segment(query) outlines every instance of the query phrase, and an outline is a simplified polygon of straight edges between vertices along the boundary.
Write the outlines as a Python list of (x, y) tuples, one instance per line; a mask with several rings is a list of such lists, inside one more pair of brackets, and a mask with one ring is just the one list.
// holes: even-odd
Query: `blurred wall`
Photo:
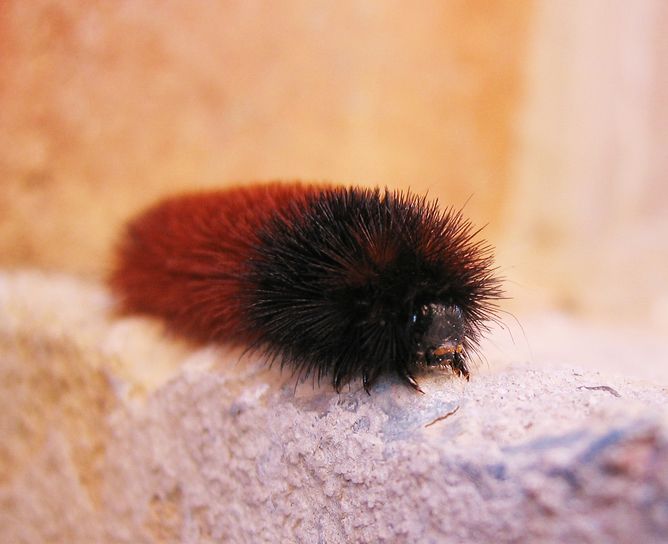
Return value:
[(668, 37), (668, 4), (663, 0), (594, 0), (559, 2), (540, 0), (535, 2), (526, 65), (526, 90), (518, 117), (518, 146), (511, 178), (512, 190), (506, 194), (504, 225), (503, 257), (514, 283), (509, 286), (516, 300), (576, 311), (607, 320), (636, 322), (658, 328), (668, 338)]
[(527, 33), (529, 1), (426, 1), (418, 7), (408, 2), (317, 2), (293, 0), (277, 3), (250, 1), (204, 2), (93, 2), (73, 0), (11, 0), (0, 3), (0, 37), (3, 52), (0, 63), (0, 253), (2, 264), (25, 264), (99, 275), (106, 265), (109, 246), (123, 219), (158, 196), (182, 189), (258, 180), (299, 178), (416, 189), (460, 207), (473, 194), (468, 210), (477, 220), (494, 222), (509, 182), (511, 121), (519, 97), (521, 61)]
[(514, 300), (507, 305), (514, 310), (559, 308), (604, 318), (630, 320), (668, 328), (667, 254), (668, 92), (668, 5), (662, 0), (595, 0), (554, 2), (550, 0), (383, 2), (232, 2), (3, 0), (0, 11), (0, 266), (35, 266), (99, 277), (106, 271), (111, 246), (125, 218), (158, 197), (179, 190), (271, 179), (325, 180), (416, 189), (459, 207), (471, 196), (465, 210), (498, 247), (499, 262)]

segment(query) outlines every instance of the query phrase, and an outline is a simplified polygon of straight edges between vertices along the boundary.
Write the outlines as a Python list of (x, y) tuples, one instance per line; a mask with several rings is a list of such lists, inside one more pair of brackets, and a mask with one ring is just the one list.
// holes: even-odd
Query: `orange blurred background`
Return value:
[(506, 307), (516, 312), (552, 309), (668, 330), (668, 33), (668, 5), (660, 0), (555, 2), (549, 0), (382, 2), (198, 2), (154, 1), (84, 2), (80, 0), (4, 0), (0, 10), (0, 267), (37, 267), (101, 279), (107, 269), (111, 245), (125, 219), (161, 196), (182, 190), (272, 179), (321, 180), (427, 191), (446, 205), (466, 206), (466, 212), (496, 245), (499, 263), (512, 297)]

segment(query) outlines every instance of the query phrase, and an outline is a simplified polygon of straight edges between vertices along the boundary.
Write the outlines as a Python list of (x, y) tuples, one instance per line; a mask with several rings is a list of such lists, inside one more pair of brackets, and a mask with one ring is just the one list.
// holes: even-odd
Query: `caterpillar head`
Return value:
[(444, 369), (449, 367), (457, 374), (464, 377), (468, 380), (469, 372), (464, 356), (464, 346), (466, 334), (466, 318), (460, 307), (455, 304), (429, 303), (420, 305), (410, 318), (413, 324), (413, 340), (414, 350), (412, 363), (420, 369)]

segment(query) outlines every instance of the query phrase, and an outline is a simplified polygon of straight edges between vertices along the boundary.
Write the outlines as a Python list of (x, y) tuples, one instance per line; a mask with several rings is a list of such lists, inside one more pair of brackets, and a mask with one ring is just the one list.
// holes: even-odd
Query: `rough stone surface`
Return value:
[(446, 375), (422, 377), (423, 396), (388, 378), (367, 395), (357, 383), (339, 396), (326, 385), (299, 384), (253, 358), (211, 347), (195, 349), (165, 336), (159, 325), (146, 320), (116, 318), (104, 289), (66, 277), (23, 272), (0, 275), (0, 352), (2, 441), (0, 448), (0, 527), (5, 543), (58, 542), (452, 542), (495, 541), (662, 542), (668, 537), (668, 388), (587, 369), (546, 367), (493, 357), (467, 383)]

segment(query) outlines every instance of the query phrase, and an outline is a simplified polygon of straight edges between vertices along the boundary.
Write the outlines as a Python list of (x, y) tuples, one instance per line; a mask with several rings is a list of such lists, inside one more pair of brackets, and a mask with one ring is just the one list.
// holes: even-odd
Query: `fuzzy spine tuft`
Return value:
[(494, 273), (491, 247), (474, 240), (475, 232), (470, 222), (453, 210), (440, 211), (435, 203), (428, 203), (425, 198), (406, 193), (353, 188), (337, 188), (323, 191), (309, 198), (300, 209), (273, 218), (260, 230), (259, 241), (250, 259), (249, 276), (254, 287), (249, 291), (246, 305), (251, 326), (261, 332), (260, 342), (270, 354), (281, 358), (301, 375), (330, 376), (335, 389), (360, 376), (368, 389), (382, 373), (395, 373), (412, 386), (416, 386), (415, 375), (419, 371), (414, 360), (414, 326), (411, 318), (421, 305), (433, 302), (456, 305), (463, 310), (465, 325), (465, 353), (474, 349), (489, 320), (495, 317), (495, 302), (501, 295), (500, 283)]

